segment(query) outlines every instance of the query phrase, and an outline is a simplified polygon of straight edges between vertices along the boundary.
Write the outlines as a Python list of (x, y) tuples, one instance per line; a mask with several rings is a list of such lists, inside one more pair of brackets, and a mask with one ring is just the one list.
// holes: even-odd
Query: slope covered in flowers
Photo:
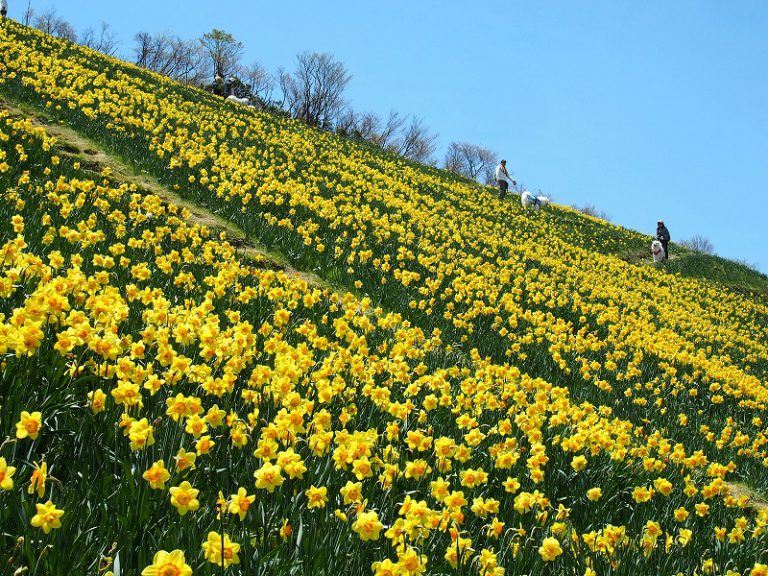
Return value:
[(35, 104), (98, 139), (189, 198), (200, 200), (305, 266), (368, 296), (340, 296), (237, 259), (231, 245), (184, 221), (184, 213), (149, 195), (58, 157), (55, 142), (24, 119), (0, 117), (0, 229), (3, 255), (0, 288), (0, 444), (0, 548), (10, 567), (45, 573), (185, 573), (295, 573), (318, 574), (520, 573), (589, 574), (764, 573), (767, 517), (730, 493), (729, 479), (766, 488), (766, 305), (761, 302), (594, 252), (645, 244), (643, 237), (559, 209), (535, 215), (498, 203), (488, 192), (436, 171), (276, 118), (230, 105), (138, 69), (8, 22), (0, 31), (1, 93)]

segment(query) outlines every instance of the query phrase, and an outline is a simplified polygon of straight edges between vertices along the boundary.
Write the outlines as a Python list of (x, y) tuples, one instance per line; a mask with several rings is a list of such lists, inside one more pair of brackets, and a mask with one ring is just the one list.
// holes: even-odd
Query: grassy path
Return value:
[(283, 271), (290, 276), (300, 278), (312, 285), (322, 288), (330, 288), (341, 291), (345, 291), (314, 274), (298, 270), (290, 266), (287, 259), (277, 251), (267, 249), (254, 238), (249, 238), (247, 234), (235, 224), (200, 205), (189, 201), (160, 183), (151, 175), (144, 171), (139, 172), (131, 165), (113, 154), (108, 153), (100, 144), (76, 131), (60, 121), (49, 118), (40, 109), (18, 102), (11, 102), (0, 96), (0, 109), (5, 109), (12, 117), (28, 118), (36, 125), (43, 126), (49, 135), (57, 139), (56, 150), (59, 155), (68, 157), (80, 163), (85, 170), (100, 175), (105, 168), (110, 170), (109, 178), (117, 182), (136, 186), (139, 193), (156, 195), (168, 204), (173, 204), (188, 211), (190, 215), (186, 220), (191, 224), (205, 226), (216, 233), (224, 232), (228, 241), (236, 247), (238, 254), (251, 260), (263, 267)]

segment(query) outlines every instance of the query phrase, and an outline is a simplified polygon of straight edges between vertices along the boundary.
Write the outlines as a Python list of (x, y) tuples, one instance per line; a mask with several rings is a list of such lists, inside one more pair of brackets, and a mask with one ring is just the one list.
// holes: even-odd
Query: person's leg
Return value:
[(502, 200), (505, 198), (508, 188), (508, 182), (504, 180), (500, 180), (499, 183), (500, 192), (499, 195), (499, 199)]
[(668, 260), (668, 241), (662, 241), (662, 245), (664, 252), (664, 259), (667, 260)]

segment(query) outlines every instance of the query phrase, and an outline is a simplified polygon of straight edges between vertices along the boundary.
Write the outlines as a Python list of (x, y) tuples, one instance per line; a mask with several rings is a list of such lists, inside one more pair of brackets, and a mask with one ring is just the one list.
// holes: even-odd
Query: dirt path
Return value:
[(156, 179), (146, 172), (139, 172), (132, 166), (111, 155), (95, 141), (88, 138), (61, 122), (48, 118), (38, 109), (22, 103), (11, 102), (0, 96), (0, 108), (8, 111), (12, 118), (30, 118), (34, 124), (44, 127), (48, 135), (57, 138), (56, 153), (63, 157), (68, 157), (80, 163), (84, 169), (97, 173), (108, 167), (111, 171), (110, 178), (117, 182), (135, 185), (138, 191), (155, 195), (168, 204), (174, 204), (189, 211), (188, 223), (209, 227), (214, 232), (225, 232), (228, 241), (236, 247), (238, 254), (253, 261), (262, 267), (280, 270), (293, 277), (300, 278), (312, 285), (322, 288), (336, 288), (316, 275), (300, 271), (290, 266), (280, 253), (272, 251), (261, 245), (233, 223), (186, 199), (159, 183)]
[(736, 482), (727, 482), (726, 484), (730, 489), (733, 496), (738, 499), (744, 497), (748, 497), (747, 505), (759, 512), (764, 512), (768, 511), (768, 502), (755, 491), (745, 484)]

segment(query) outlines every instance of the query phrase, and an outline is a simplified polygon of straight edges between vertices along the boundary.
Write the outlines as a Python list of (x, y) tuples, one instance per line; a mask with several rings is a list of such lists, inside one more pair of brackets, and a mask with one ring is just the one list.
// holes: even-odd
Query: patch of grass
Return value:
[(768, 294), (768, 276), (743, 264), (717, 256), (693, 252), (686, 252), (676, 259), (667, 261), (661, 264), (667, 271), (686, 277), (695, 278), (715, 282), (741, 293), (752, 293), (757, 292), (763, 295)]

